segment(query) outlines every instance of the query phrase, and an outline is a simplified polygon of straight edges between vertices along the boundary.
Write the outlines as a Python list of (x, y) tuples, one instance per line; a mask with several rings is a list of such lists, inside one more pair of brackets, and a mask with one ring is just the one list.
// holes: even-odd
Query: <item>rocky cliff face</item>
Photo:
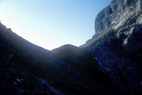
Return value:
[(142, 10), (141, 11), (142, 5), (142, 0), (112, 0), (112, 2), (97, 15), (95, 22), (95, 29), (96, 33), (98, 33), (104, 30), (105, 29), (109, 29), (107, 28), (112, 27), (116, 29), (121, 28), (125, 28), (129, 27), (134, 24), (137, 23), (141, 24), (142, 22), (142, 14), (141, 16)]
[(142, 53), (142, 9), (141, 11), (142, 4), (142, 0), (112, 0), (112, 2), (105, 8), (100, 12), (96, 18), (95, 25), (96, 34), (88, 41), (81, 47), (84, 47), (88, 49), (94, 56), (94, 58), (99, 65), (101, 70), (102, 70), (108, 74), (116, 88), (118, 88), (118, 90), (124, 94), (128, 95), (132, 94), (133, 95), (141, 95), (142, 93), (140, 90), (142, 88), (141, 84), (142, 76), (141, 78), (142, 72), (141, 68), (142, 66), (141, 64), (142, 60), (141, 61)]
[(71, 45), (65, 45), (52, 51), (46, 50), (27, 41), (17, 35), (0, 23), (0, 95), (142, 95), (142, 63), (141, 65), (142, 59), (142, 10), (141, 11), (142, 4), (142, 0), (112, 0), (109, 6), (102, 10), (98, 15), (95, 22), (95, 26), (96, 34), (82, 46), (78, 47)]

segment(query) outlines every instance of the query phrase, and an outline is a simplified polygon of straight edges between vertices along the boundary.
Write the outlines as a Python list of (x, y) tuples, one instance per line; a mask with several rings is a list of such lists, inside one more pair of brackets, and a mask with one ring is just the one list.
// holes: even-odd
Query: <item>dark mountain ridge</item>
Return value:
[(22, 38), (0, 23), (0, 94), (3, 95), (142, 95), (142, 64), (141, 66), (142, 58), (142, 27), (141, 12), (142, 0), (113, 0), (110, 4), (99, 13), (95, 21), (95, 26), (96, 34), (82, 46), (78, 47), (69, 44), (50, 51), (43, 48), (35, 45), (29, 42)]
[[(17, 71), (17, 69), (21, 71), (20, 73), (26, 72), (31, 73), (35, 76), (39, 78), (44, 79), (44, 81), (46, 81), (51, 85), (65, 94), (69, 94), (73, 95), (77, 94), (85, 95), (90, 93), (91, 94), (97, 93), (97, 94), (101, 93), (102, 88), (97, 86), (96, 87), (93, 85), (100, 85), (104, 82), (100, 81), (104, 79), (110, 80), (105, 76), (105, 74), (99, 70), (96, 64), (94, 64), (95, 60), (94, 60), (89, 52), (85, 49), (80, 48), (73, 46), (68, 45), (64, 46), (65, 48), (61, 51), (57, 50), (49, 51), (35, 45), (25, 40), (14, 33), (9, 29), (8, 29), (3, 25), (1, 24), (0, 38), (1, 48), (1, 54), (2, 58), (5, 57), (5, 61), (4, 59), (1, 64), (9, 67), (13, 69), (13, 66)], [(97, 75), (100, 73), (101, 75), (94, 79), (95, 78), (91, 75)], [(30, 93), (25, 91), (24, 94), (28, 94)], [(98, 91), (93, 91), (94, 88), (98, 89), (96, 90)], [(41, 93), (37, 93), (38, 95), (41, 94), (45, 93), (45, 92)], [(5, 71), (8, 72), (7, 68)], [(106, 82), (107, 85), (111, 85), (109, 84)], [(13, 95), (15, 95), (16, 91), (15, 94), (13, 91)], [(27, 86), (26, 84), (22, 86)], [(50, 89), (44, 88), (48, 90)], [(19, 94), (18, 90), (16, 90)], [(47, 90), (46, 94), (48, 94)], [(3, 69), (5, 68), (0, 68)], [(36, 84), (39, 85), (41, 84)], [(4, 92), (7, 93), (6, 91)]]

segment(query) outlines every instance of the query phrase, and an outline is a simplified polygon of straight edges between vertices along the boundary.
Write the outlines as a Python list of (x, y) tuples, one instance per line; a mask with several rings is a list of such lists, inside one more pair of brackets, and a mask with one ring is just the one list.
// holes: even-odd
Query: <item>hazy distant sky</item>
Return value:
[(78, 46), (82, 45), (83, 44), (95, 34), (94, 25), (94, 21), (97, 14), (100, 11), (109, 4), (111, 0), (0, 0), (0, 19), (2, 23), (9, 27), (16, 33), (31, 42), (50, 50), (58, 47), (65, 44), (72, 44)]

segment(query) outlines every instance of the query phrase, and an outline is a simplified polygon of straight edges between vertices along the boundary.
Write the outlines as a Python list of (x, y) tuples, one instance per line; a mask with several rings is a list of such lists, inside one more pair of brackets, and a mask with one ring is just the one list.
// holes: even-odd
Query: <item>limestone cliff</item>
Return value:
[(105, 29), (109, 29), (107, 28), (112, 27), (116, 29), (121, 28), (125, 28), (129, 27), (134, 24), (137, 23), (141, 24), (142, 22), (142, 0), (112, 0), (112, 2), (97, 15), (95, 22), (95, 29), (96, 33), (98, 33), (104, 30)]

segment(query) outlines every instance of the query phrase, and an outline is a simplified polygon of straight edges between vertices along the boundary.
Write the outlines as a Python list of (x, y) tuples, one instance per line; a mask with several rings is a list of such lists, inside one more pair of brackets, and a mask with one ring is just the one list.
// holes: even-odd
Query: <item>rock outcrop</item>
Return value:
[(95, 29), (96, 33), (98, 33), (104, 30), (105, 29), (109, 29), (107, 28), (112, 27), (116, 29), (121, 28), (126, 28), (136, 23), (137, 23), (141, 24), (142, 22), (142, 9), (141, 11), (142, 7), (142, 0), (112, 0), (112, 2), (97, 15), (95, 22)]

